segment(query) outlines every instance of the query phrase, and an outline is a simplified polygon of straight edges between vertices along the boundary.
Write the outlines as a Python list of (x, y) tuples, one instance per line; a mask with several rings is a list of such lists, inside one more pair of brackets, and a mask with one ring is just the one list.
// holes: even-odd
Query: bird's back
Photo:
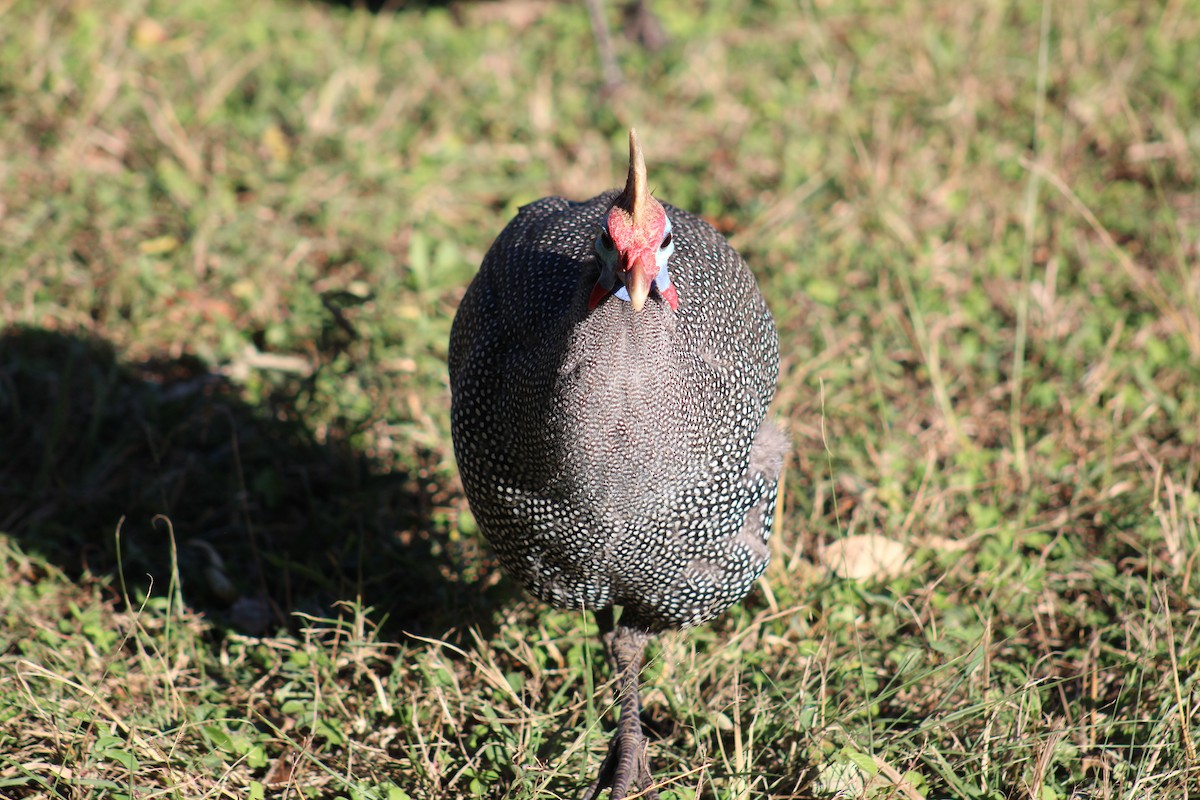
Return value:
[(772, 318), (745, 263), (716, 230), (692, 214), (666, 205), (676, 249), (669, 263), (679, 308), (660, 299), (639, 310), (612, 297), (589, 309), (589, 296), (601, 269), (593, 245), (616, 192), (579, 203), (550, 197), (526, 206), (497, 238), (464, 298), (454, 322), (450, 351), (453, 438), (464, 487), (479, 524), (506, 568), (539, 598), (559, 606), (596, 609), (624, 605), (625, 617), (649, 630), (692, 625), (709, 619), (742, 597), (765, 566), (777, 479), (786, 446), (786, 439), (764, 418), (774, 391), (778, 368), (778, 342)]

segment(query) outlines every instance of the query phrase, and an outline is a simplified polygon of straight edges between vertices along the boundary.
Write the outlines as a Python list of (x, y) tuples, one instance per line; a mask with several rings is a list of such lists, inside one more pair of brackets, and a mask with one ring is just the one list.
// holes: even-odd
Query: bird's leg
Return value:
[(643, 663), (644, 649), (651, 635), (645, 631), (619, 624), (613, 626), (611, 609), (596, 616), (602, 637), (617, 675), (618, 696), (621, 707), (617, 730), (610, 743), (610, 747), (596, 780), (584, 796), (584, 800), (595, 800), (605, 788), (611, 788), (611, 800), (623, 800), (634, 785), (643, 790), (643, 796), (652, 800), (657, 798), (657, 792), (651, 786), (646, 737), (641, 728), (639, 686), (640, 670)]

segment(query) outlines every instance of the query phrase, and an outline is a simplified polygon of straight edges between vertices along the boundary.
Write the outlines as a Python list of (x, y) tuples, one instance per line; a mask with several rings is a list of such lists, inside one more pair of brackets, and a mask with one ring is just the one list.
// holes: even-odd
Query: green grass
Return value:
[[(587, 198), (622, 179), (626, 126), (639, 127), (656, 195), (714, 220), (749, 260), (779, 321), (784, 361), (776, 409), (794, 439), (773, 564), (751, 597), (710, 626), (661, 638), (646, 669), (644, 701), (663, 798), (1182, 798), (1200, 795), (1200, 594), (1200, 30), (1200, 4), (905, 1), (892, 4), (715, 1), (657, 10), (672, 42), (654, 54), (616, 37), (628, 85), (606, 98), (583, 7), (556, 3), (405, 4), (382, 14), (307, 2), (0, 0), (0, 795), (24, 798), (153, 797), (541, 798), (577, 796), (600, 765), (611, 723), (609, 676), (588, 618), (535, 604), (499, 573), (465, 506), (449, 447), (446, 343), (454, 308), (490, 242), (519, 205), (548, 193)], [(903, 548), (898, 570), (857, 581), (829, 568), (836, 542), (874, 533)]]

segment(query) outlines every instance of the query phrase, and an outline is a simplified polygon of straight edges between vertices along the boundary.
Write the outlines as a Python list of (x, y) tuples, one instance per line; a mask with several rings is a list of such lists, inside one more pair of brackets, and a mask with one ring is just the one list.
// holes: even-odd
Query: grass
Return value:
[[(173, 797), (524, 798), (576, 796), (599, 765), (611, 720), (609, 684), (590, 619), (534, 604), (498, 572), (463, 501), (449, 446), (445, 346), (455, 305), (492, 239), (519, 205), (548, 193), (587, 198), (621, 179), (626, 126), (638, 125), (658, 196), (703, 214), (728, 234), (753, 267), (780, 325), (784, 361), (776, 409), (794, 439), (772, 567), (751, 597), (710, 626), (660, 639), (644, 676), (652, 761), (665, 797), (1185, 798), (1200, 795), (1197, 566), (1200, 532), (1200, 10), (1194, 0), (1158, 4), (1032, 2), (801, 3), (725, 0), (656, 9), (672, 41), (655, 53), (616, 37), (628, 85), (607, 98), (583, 8), (554, 2), (406, 4), (382, 13), (304, 2), (0, 1), (0, 794), (13, 797)], [(866, 557), (854, 581), (830, 554), (870, 533), (902, 555), (889, 570)]]

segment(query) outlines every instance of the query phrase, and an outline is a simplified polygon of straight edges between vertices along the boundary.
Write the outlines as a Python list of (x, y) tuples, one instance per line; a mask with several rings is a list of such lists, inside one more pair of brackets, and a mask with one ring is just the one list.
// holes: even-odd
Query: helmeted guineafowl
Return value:
[[(637, 688), (645, 644), (654, 633), (704, 623), (743, 597), (766, 566), (779, 474), (787, 447), (786, 437), (765, 416), (776, 386), (779, 356), (775, 324), (746, 264), (713, 227), (686, 211), (658, 202), (647, 189), (645, 164), (635, 131), (631, 130), (627, 186), (578, 203), (552, 196), (523, 207), (495, 241), (457, 311), (451, 335), (449, 365), (452, 394), (452, 434), (463, 485), (472, 510), (505, 569), (539, 599), (557, 606), (593, 610), (616, 671), (621, 708), (617, 734), (587, 799), (610, 787), (616, 800), (636, 785), (653, 797)], [(614, 625), (614, 605), (623, 609)]]

